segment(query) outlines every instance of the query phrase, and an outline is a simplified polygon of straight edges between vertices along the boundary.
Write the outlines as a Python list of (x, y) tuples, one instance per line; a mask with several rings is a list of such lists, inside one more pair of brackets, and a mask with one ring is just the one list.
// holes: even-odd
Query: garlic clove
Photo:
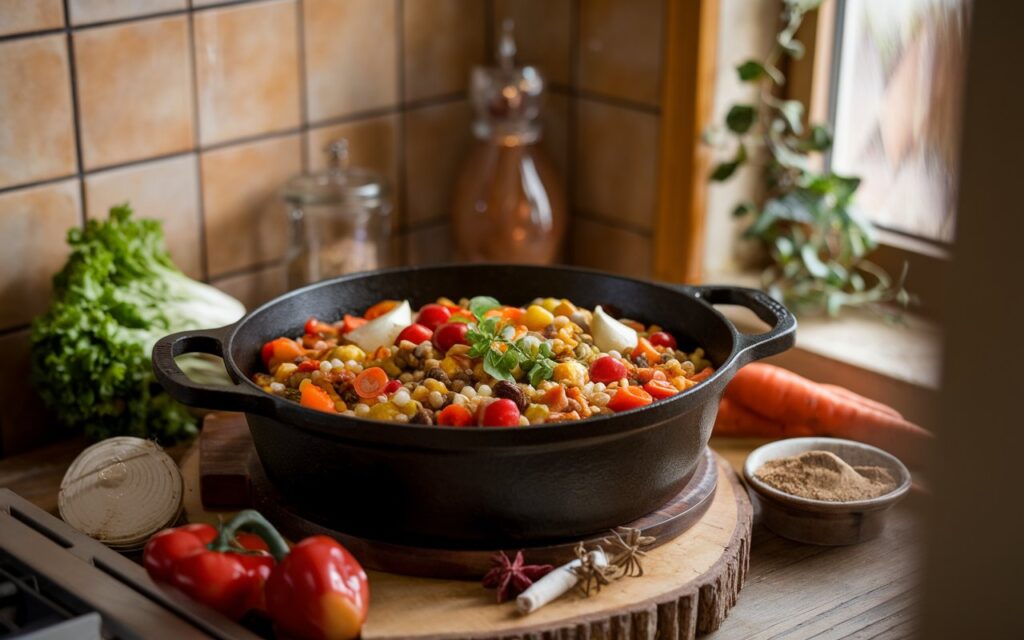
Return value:
[(613, 318), (604, 311), (601, 306), (597, 306), (594, 310), (590, 329), (595, 345), (602, 351), (606, 353), (614, 350), (624, 353), (636, 347), (638, 343), (638, 335), (635, 330)]
[(412, 317), (411, 308), (408, 301), (404, 300), (394, 308), (371, 321), (347, 333), (344, 337), (367, 353), (371, 353), (381, 346), (391, 346), (399, 334), (405, 328), (412, 324)]

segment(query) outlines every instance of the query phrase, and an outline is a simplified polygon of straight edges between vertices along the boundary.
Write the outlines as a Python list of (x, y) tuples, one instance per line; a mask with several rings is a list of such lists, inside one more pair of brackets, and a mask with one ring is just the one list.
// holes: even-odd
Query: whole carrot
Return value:
[(760, 415), (746, 407), (727, 398), (723, 398), (720, 403), (719, 410), (714, 429), (714, 434), (718, 436), (774, 438), (806, 436), (815, 434), (806, 425), (798, 424), (788, 424), (775, 421)]
[[(725, 392), (725, 400), (767, 420), (782, 425), (783, 436), (798, 430), (820, 435), (851, 439), (877, 446), (890, 452), (912, 465), (920, 465), (932, 437), (930, 432), (904, 419), (894, 410), (859, 396), (851, 399), (850, 393), (838, 393), (831, 389), (784, 369), (770, 365), (755, 363), (742, 368), (730, 383)], [(730, 407), (726, 412), (737, 411)]]

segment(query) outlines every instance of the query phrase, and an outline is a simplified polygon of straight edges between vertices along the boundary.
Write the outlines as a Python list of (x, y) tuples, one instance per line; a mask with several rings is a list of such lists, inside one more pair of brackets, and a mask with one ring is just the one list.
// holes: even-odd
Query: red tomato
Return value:
[(298, 365), (298, 372), (311, 372), (319, 369), (321, 363), (317, 360), (309, 359), (311, 360), (305, 360)]
[(393, 379), (386, 384), (384, 388), (384, 394), (389, 395), (399, 390), (403, 386), (401, 380)]
[(616, 412), (623, 411), (648, 405), (653, 402), (652, 396), (642, 388), (638, 386), (632, 385), (618, 388), (616, 392), (606, 406)]
[(310, 317), (307, 321), (304, 328), (306, 334), (325, 336), (337, 336), (337, 329), (331, 325), (320, 321), (314, 317)]
[(671, 349), (675, 349), (677, 346), (677, 340), (670, 334), (663, 331), (659, 331), (651, 334), (648, 339), (652, 345), (665, 347)]
[(666, 380), (651, 379), (642, 387), (655, 399), (663, 399), (674, 395), (679, 392), (671, 383)]
[(434, 333), (433, 338), (433, 344), (443, 355), (453, 346), (457, 344), (468, 344), (465, 337), (468, 330), (468, 324), (457, 322), (449, 322), (438, 327)]
[(490, 403), (484, 408), (482, 419), (482, 426), (505, 427), (517, 426), (519, 424), (520, 414), (518, 407), (512, 400), (505, 398), (501, 398)]
[(452, 315), (452, 311), (443, 305), (437, 304), (427, 304), (421, 308), (417, 317), (416, 322), (424, 326), (433, 331), (439, 326), (449, 321)]
[(594, 382), (609, 383), (619, 380), (626, 376), (627, 371), (625, 366), (622, 362), (611, 356), (605, 355), (598, 358), (591, 364), (589, 374), (590, 380)]
[(344, 334), (352, 330), (369, 322), (367, 319), (360, 317), (345, 314), (341, 329), (341, 333)]
[(417, 345), (425, 341), (430, 341), (433, 335), (433, 331), (422, 324), (414, 323), (402, 330), (395, 340), (396, 345), (402, 341), (407, 340)]
[(470, 411), (461, 405), (451, 404), (437, 414), (436, 419), (438, 425), (462, 427), (471, 426), (475, 423)]

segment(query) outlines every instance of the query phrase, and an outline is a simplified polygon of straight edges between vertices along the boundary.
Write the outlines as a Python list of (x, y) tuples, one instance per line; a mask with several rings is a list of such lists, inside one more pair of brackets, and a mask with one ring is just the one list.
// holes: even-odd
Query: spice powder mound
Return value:
[(755, 476), (767, 484), (788, 494), (811, 499), (840, 502), (868, 499), (883, 495), (895, 489), (897, 483), (890, 471), (879, 466), (851, 466), (833, 453), (825, 451), (809, 451), (796, 456), (768, 460), (755, 471)]

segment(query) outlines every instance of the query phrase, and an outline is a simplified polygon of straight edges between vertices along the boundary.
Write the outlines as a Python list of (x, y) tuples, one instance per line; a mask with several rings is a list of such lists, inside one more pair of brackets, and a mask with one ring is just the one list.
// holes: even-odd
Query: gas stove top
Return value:
[(151, 581), (141, 566), (74, 530), (64, 523), (6, 489), (0, 489), (0, 638), (20, 638), (36, 640), (151, 639), (257, 639), (257, 635), (180, 594), (162, 588)]

